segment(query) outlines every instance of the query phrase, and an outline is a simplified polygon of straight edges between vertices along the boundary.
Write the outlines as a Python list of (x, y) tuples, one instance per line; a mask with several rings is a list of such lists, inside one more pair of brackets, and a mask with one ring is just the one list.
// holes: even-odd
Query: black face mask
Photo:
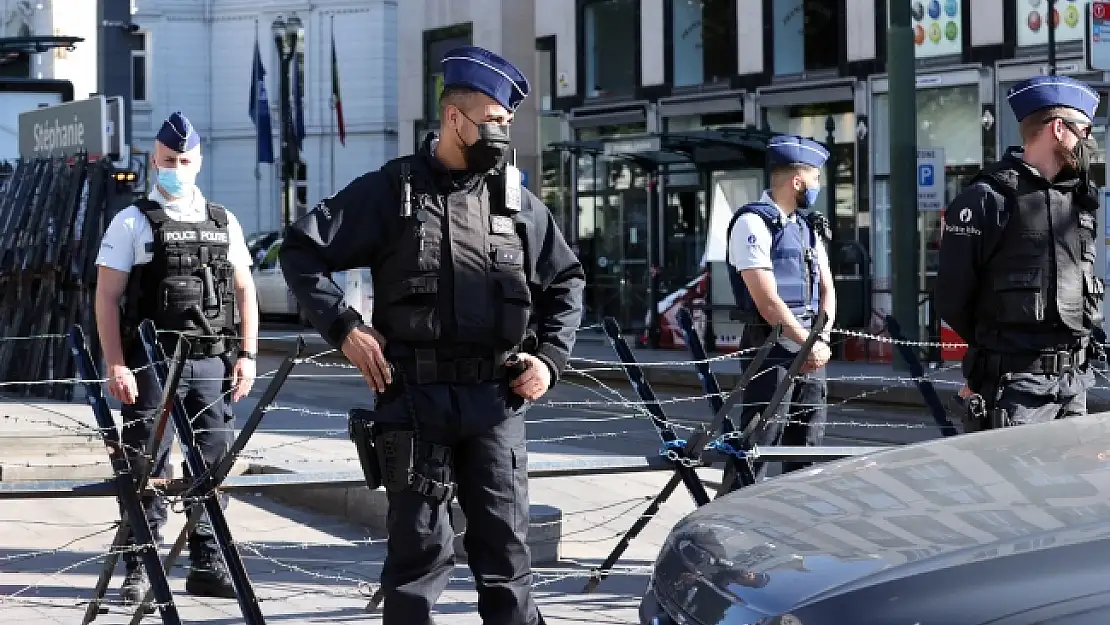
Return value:
[(463, 143), (463, 152), (467, 165), (467, 171), (472, 174), (484, 174), (500, 168), (504, 165), (509, 150), (510, 142), (509, 126), (489, 122), (477, 124), (479, 138), (472, 144)]
[(1081, 174), (1088, 173), (1092, 156), (1097, 147), (1093, 138), (1084, 138), (1079, 140), (1073, 150), (1076, 161), (1076, 168)]

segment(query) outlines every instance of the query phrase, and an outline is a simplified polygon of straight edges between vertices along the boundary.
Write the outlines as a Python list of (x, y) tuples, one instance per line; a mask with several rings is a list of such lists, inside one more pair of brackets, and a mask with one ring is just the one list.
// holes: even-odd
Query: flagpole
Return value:
[[(255, 164), (254, 172), (256, 183), (256, 232), (262, 232), (262, 214), (261, 191), (261, 177), (260, 164), (258, 158), (257, 133), (256, 131)], [(256, 35), (256, 50), (259, 49), (259, 22), (257, 18), (255, 19)], [(252, 89), (257, 90), (257, 85), (252, 85)]]
[[(330, 99), (332, 112), (330, 119), (330, 185), (328, 193), (330, 194), (335, 192), (335, 163), (336, 105), (333, 85)], [(334, 49), (334, 13), (330, 17), (331, 43), (333, 51)], [(332, 75), (332, 81), (335, 81), (334, 69), (330, 74)]]

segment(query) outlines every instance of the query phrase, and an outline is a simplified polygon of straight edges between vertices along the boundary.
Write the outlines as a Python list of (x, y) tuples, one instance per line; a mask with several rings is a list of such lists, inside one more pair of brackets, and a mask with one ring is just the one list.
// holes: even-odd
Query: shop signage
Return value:
[(961, 2), (957, 0), (901, 0), (911, 2), (911, 11), (916, 59), (962, 54), (962, 29)]
[(1052, 16), (1048, 16), (1048, 3), (1043, 0), (1015, 0), (1017, 7), (1015, 14), (1016, 23), (1017, 43), (1018, 47), (1041, 45), (1045, 47), (1048, 43), (1048, 30), (1050, 21), (1055, 31), (1055, 40), (1056, 44), (1072, 41), (1082, 41), (1084, 34), (1083, 3), (1075, 0), (1058, 0), (1055, 4)]
[(1095, 71), (1110, 71), (1110, 2), (1093, 2), (1089, 4), (1090, 17), (1085, 45), (1088, 68)]
[(610, 156), (637, 154), (655, 152), (661, 151), (661, 141), (659, 137), (644, 137), (642, 138), (610, 141), (605, 144), (604, 151), (605, 155)]
[(942, 211), (945, 206), (945, 163), (944, 150), (940, 148), (933, 148), (929, 149), (917, 149), (917, 205), (919, 211)]

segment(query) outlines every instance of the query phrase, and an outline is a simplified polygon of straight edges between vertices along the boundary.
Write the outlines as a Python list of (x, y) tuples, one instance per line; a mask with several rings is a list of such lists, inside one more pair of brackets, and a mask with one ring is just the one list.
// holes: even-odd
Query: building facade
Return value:
[[(280, 229), (280, 61), (271, 26), (275, 18), (295, 15), (303, 22), (303, 39), (297, 57), (303, 68), (304, 137), (300, 158), (302, 172), (297, 181), (297, 215), (360, 175), (374, 169), (397, 154), (397, 0), (155, 0), (136, 0), (132, 18), (145, 37), (145, 47), (133, 53), (133, 149), (148, 152), (163, 120), (174, 110), (183, 110), (203, 136), (204, 167), (198, 183), (210, 199), (224, 204), (237, 215), (247, 233)], [(256, 164), (256, 131), (249, 115), (252, 63), (256, 41), (261, 52), (271, 110), (275, 164)], [(332, 98), (331, 45), (334, 36), (345, 131), (345, 145), (340, 143)]]
[[(541, 190), (559, 212), (569, 238), (577, 245), (589, 276), (588, 322), (612, 314), (627, 329), (643, 328), (652, 302), (687, 285), (703, 268), (723, 260), (723, 231), (730, 209), (754, 198), (764, 184), (764, 170), (742, 147), (768, 132), (801, 134), (826, 143), (832, 152), (819, 205), (834, 225), (833, 268), (842, 292), (838, 325), (874, 330), (891, 308), (891, 200), (889, 196), (889, 118), (886, 69), (887, 3), (882, 0), (537, 0), (537, 59), (552, 75), (551, 99), (541, 105)], [(1002, 0), (946, 0), (913, 4), (916, 69), (917, 148), (942, 151), (945, 204), (983, 166), (1020, 141), (1017, 124), (1005, 101), (1006, 89), (1019, 80), (1048, 72), (1045, 3)], [(1057, 1), (1057, 73), (1079, 77), (1106, 92), (1107, 75), (1086, 72), (1083, 57), (1084, 3)], [(941, 210), (918, 206), (923, 293), (930, 291), (937, 266)], [(1095, 120), (1100, 145), (1105, 144), (1106, 93)], [(728, 303), (727, 278), (714, 274), (708, 284)], [(1097, 184), (1104, 184), (1104, 151), (1098, 152), (1093, 174)], [(544, 38), (540, 26), (560, 29), (554, 45)], [(928, 305), (921, 308), (921, 327), (930, 325)], [(718, 346), (735, 339), (717, 330)], [(686, 142), (699, 136), (703, 143), (694, 150)]]

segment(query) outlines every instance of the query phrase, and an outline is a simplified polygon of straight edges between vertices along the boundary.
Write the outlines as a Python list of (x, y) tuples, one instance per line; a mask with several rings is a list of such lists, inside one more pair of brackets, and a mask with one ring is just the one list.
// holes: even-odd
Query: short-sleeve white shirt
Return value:
[[(137, 206), (131, 205), (122, 210), (113, 218), (105, 232), (95, 264), (124, 272), (130, 272), (133, 267), (151, 262), (153, 255), (153, 234), (150, 222)], [(178, 221), (193, 223), (204, 221), (206, 217), (206, 200), (201, 192), (195, 186), (191, 196), (170, 201), (155, 187), (147, 197), (162, 206), (169, 218)], [(250, 269), (252, 262), (241, 226), (234, 215), (227, 210), (229, 241), (228, 260), (234, 267)]]
[[(773, 237), (764, 219), (755, 213), (747, 213), (737, 218), (728, 241), (728, 253), (729, 263), (734, 271), (742, 271), (752, 269), (772, 269), (771, 250)], [(827, 253), (823, 242), (818, 236), (815, 247), (815, 254), (820, 268), (828, 267)], [(796, 222), (798, 218), (796, 212), (788, 216), (771, 198), (768, 192), (764, 191), (759, 201), (773, 206), (778, 209), (784, 220)], [(800, 346), (785, 337), (779, 340), (782, 345), (791, 351), (797, 351)]]

